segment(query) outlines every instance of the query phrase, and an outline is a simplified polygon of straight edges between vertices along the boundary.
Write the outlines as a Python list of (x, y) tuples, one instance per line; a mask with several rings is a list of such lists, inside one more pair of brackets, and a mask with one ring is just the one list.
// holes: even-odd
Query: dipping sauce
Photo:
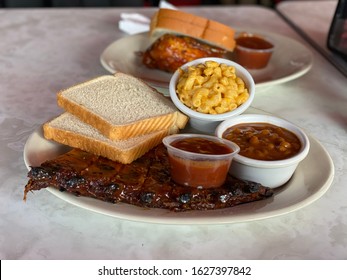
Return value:
[(255, 36), (241, 36), (236, 39), (238, 44), (246, 48), (258, 50), (270, 49), (273, 48), (273, 45), (267, 41), (259, 37)]
[(289, 158), (297, 154), (301, 148), (301, 143), (298, 137), (290, 131), (284, 128), (274, 125), (266, 123), (249, 123), (245, 124), (240, 124), (229, 128), (224, 132), (222, 137), (236, 143), (240, 148), (239, 154), (246, 157), (258, 160), (272, 161), (273, 160), (281, 160)]
[(225, 144), (216, 142), (208, 139), (195, 137), (196, 138), (190, 138), (180, 139), (176, 140), (171, 143), (172, 146), (182, 150), (195, 153), (216, 155), (227, 154), (228, 154), (233, 152), (233, 150)]
[(260, 69), (266, 67), (273, 53), (274, 45), (265, 39), (261, 37), (250, 34), (245, 33), (236, 38), (235, 58), (236, 62), (249, 69)]
[[(228, 141), (213, 136), (201, 137), (186, 137), (172, 136), (177, 138), (167, 145), (164, 141), (168, 148), (170, 166), (171, 178), (177, 183), (181, 185), (193, 187), (210, 188), (220, 187), (225, 182), (231, 162), (232, 158), (239, 150), (238, 146)], [(214, 138), (219, 140), (211, 140)]]

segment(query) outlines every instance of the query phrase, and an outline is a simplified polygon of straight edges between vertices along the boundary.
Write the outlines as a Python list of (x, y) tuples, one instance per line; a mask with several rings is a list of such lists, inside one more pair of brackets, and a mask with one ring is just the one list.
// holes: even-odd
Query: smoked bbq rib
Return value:
[(159, 145), (134, 162), (126, 165), (76, 149), (45, 162), (40, 167), (32, 167), (28, 174), (29, 179), (24, 192), (24, 200), (26, 199), (28, 192), (50, 187), (79, 196), (90, 197), (115, 204), (121, 202), (147, 208), (162, 208), (174, 211), (221, 209), (267, 198), (273, 195), (273, 190), (257, 183), (238, 180), (232, 177), (228, 177), (224, 185), (220, 188), (204, 189), (191, 188), (175, 184), (170, 178), (168, 156), (164, 145)]

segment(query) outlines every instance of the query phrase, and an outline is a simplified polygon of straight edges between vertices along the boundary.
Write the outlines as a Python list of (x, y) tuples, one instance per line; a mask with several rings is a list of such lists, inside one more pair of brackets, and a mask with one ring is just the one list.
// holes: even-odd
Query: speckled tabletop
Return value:
[[(28, 137), (46, 121), (62, 112), (56, 104), (57, 91), (94, 77), (108, 73), (100, 63), (100, 55), (111, 42), (129, 35), (117, 30), (121, 12), (137, 12), (150, 16), (156, 9), (121, 8), (57, 9), (18, 9), (0, 10), (0, 129), (1, 133), (0, 158), (0, 259), (255, 259), (347, 259), (347, 200), (346, 135), (347, 113), (346, 78), (298, 35), (274, 10), (253, 6), (226, 6), (218, 7), (183, 8), (187, 11), (217, 20), (236, 28), (255, 28), (295, 40), (312, 51), (313, 67), (304, 75), (293, 80), (258, 88), (252, 105), (255, 109), (279, 116), (301, 126), (323, 150), (314, 155), (312, 165), (301, 171), (302, 180), (297, 192), (307, 202), (287, 208), (285, 195), (274, 197), (273, 203), (278, 203), (281, 196), (284, 212), (260, 219), (217, 224), (161, 224), (117, 218), (92, 211), (71, 204), (44, 190), (28, 194), (27, 202), (23, 202), (23, 193), (27, 180), (27, 170), (23, 158), (23, 150)], [(328, 172), (329, 178), (318, 179), (327, 171), (319, 169), (330, 156), (334, 165), (333, 171)], [(254, 218), (258, 210), (254, 207)]]

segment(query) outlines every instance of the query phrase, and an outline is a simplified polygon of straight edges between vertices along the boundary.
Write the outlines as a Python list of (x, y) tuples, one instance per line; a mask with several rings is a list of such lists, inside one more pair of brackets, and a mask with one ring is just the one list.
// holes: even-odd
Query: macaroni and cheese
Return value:
[(186, 71), (180, 70), (181, 71), (176, 88), (176, 92), (181, 102), (190, 108), (198, 112), (210, 114), (219, 114), (228, 112), (233, 110), (245, 102), (246, 102), (249, 97), (249, 93), (244, 82), (240, 77), (236, 76), (235, 69), (233, 66), (229, 66), (225, 64), (212, 61), (207, 61), (207, 62), (199, 64), (195, 66), (190, 66)]

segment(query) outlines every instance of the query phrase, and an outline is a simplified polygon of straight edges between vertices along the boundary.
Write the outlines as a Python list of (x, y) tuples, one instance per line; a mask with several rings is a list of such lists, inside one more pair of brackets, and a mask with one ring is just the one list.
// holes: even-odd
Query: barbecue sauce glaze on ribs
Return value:
[(166, 149), (163, 145), (159, 145), (137, 160), (127, 165), (119, 163), (76, 149), (70, 151), (52, 160), (48, 160), (38, 167), (32, 167), (28, 174), (29, 179), (24, 192), (24, 201), (29, 191), (50, 187), (79, 196), (90, 197), (115, 204), (121, 202), (147, 208), (161, 208), (173, 211), (221, 209), (267, 198), (273, 195), (273, 190), (257, 183), (238, 180), (230, 176), (222, 187), (213, 189), (200, 189), (177, 185), (170, 179), (169, 164)]

